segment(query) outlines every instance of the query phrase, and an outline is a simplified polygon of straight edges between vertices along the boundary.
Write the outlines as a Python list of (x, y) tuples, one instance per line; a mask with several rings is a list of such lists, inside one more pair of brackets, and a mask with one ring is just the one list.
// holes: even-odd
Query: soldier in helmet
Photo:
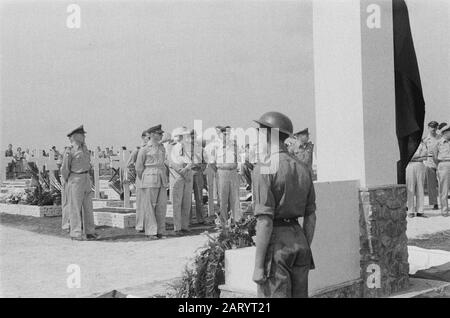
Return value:
[(91, 169), (90, 157), (90, 153), (85, 143), (85, 132), (83, 126), (78, 127), (67, 135), (72, 145), (70, 149), (65, 152), (61, 169), (62, 176), (64, 179), (66, 189), (67, 201), (66, 206), (69, 217), (70, 235), (73, 240), (96, 239), (93, 215), (92, 190), (92, 185), (89, 173)]
[[(256, 252), (253, 279), (257, 284), (258, 297), (308, 297), (308, 278), (309, 270), (314, 268), (310, 246), (314, 235), (316, 219), (315, 193), (310, 169), (291, 155), (284, 144), (285, 140), (292, 134), (293, 128), (291, 120), (283, 114), (276, 112), (267, 112), (256, 121), (260, 127), (268, 129), (267, 138), (267, 148), (270, 154), (267, 162), (259, 161), (254, 170), (253, 181), (253, 188), (255, 209), (254, 213), (257, 219), (256, 232)], [(298, 217), (303, 217), (303, 228), (298, 222)]]
[(448, 197), (449, 190), (450, 170), (450, 125), (448, 124), (440, 128), (441, 137), (439, 141), (435, 147), (433, 151), (433, 157), (437, 165), (437, 172), (439, 183), (439, 195), (441, 212), (443, 216), (449, 216)]

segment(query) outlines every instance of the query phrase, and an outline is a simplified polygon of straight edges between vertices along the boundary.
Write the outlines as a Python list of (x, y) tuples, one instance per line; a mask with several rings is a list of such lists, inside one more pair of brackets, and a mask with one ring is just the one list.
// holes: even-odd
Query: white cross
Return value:
[(0, 174), (0, 183), (6, 180), (6, 170), (8, 166), (8, 164), (12, 162), (13, 161), (13, 157), (7, 157), (3, 155), (1, 156), (0, 169), (1, 169)]
[(95, 193), (95, 198), (100, 198), (100, 187), (99, 183), (100, 173), (100, 164), (108, 163), (111, 161), (107, 158), (101, 158), (100, 159), (98, 150), (95, 150), (91, 163), (93, 167), (94, 171), (94, 175)]

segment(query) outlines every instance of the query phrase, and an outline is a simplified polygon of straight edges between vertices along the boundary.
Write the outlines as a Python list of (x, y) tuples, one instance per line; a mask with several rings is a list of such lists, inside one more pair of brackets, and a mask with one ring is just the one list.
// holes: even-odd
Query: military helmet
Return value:
[(258, 120), (253, 120), (257, 123), (263, 126), (265, 126), (271, 128), (276, 128), (281, 132), (286, 134), (290, 136), (293, 132), (293, 125), (291, 120), (285, 115), (279, 112), (275, 112), (271, 111), (273, 112), (268, 112), (263, 114)]

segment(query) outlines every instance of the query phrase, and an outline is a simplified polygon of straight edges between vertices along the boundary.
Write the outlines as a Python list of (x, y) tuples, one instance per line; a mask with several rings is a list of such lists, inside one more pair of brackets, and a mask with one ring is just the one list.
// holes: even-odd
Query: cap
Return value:
[(444, 126), (440, 129), (440, 133), (442, 134), (448, 131), (450, 131), (450, 124), (448, 124)]
[(81, 134), (85, 134), (87, 132), (84, 129), (83, 125), (80, 126), (72, 131), (68, 134), (67, 133), (67, 137), (71, 137), (73, 134), (77, 134), (77, 133)]
[(161, 133), (165, 132), (161, 129), (161, 124), (154, 126), (148, 129), (147, 132), (148, 133)]
[(440, 130), (448, 124), (444, 122), (443, 122), (438, 125), (438, 129)]
[(221, 125), (215, 127), (215, 128), (220, 131), (223, 132), (224, 132), (228, 129), (232, 127), (228, 126), (219, 126)]
[(306, 128), (302, 130), (295, 133), (293, 134), (296, 135), (309, 135), (309, 131), (308, 128)]
[(430, 121), (428, 124), (428, 127), (433, 128), (437, 128), (439, 126), (438, 122), (434, 121)]
[(178, 127), (174, 129), (172, 135), (173, 137), (185, 135), (190, 135), (191, 133), (189, 129), (183, 126), (182, 127)]

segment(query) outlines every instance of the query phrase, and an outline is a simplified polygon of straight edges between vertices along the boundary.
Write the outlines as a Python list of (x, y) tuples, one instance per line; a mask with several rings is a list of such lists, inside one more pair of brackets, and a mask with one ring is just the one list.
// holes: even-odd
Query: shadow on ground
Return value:
[(432, 234), (423, 235), (423, 236), (419, 238), (409, 239), (408, 241), (408, 245), (415, 246), (422, 248), (429, 249), (437, 249), (446, 251), (450, 251), (450, 230), (444, 231)]
[[(27, 216), (15, 215), (0, 213), (0, 224), (6, 226), (37, 233), (47, 235), (70, 239), (69, 234), (61, 229), (61, 217), (42, 217), (42, 218)], [(142, 233), (137, 233), (134, 228), (123, 229), (104, 226), (96, 227), (96, 232), (99, 236), (98, 241), (111, 242), (122, 241), (148, 241), (148, 238)], [(197, 225), (195, 224), (191, 226), (191, 231), (183, 236), (199, 235), (204, 232), (215, 232), (214, 225)], [(169, 223), (166, 226), (167, 235), (166, 236), (167, 239), (179, 237), (173, 233), (173, 224)]]

